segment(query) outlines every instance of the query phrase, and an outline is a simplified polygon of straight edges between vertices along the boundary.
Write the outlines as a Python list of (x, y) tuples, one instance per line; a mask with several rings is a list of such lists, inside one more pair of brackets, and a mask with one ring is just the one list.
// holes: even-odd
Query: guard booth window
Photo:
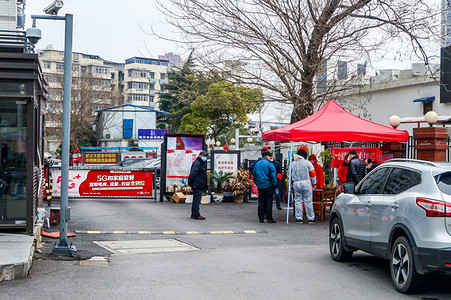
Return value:
[(27, 106), (25, 100), (2, 100), (0, 103), (0, 225), (15, 224), (25, 224), (26, 220), (26, 166), (27, 114)]

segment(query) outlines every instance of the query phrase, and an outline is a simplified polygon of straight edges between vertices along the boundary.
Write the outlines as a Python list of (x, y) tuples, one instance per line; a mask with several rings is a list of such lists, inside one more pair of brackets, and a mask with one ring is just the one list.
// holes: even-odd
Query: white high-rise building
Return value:
[(442, 1), (441, 5), (442, 9), (441, 16), (441, 30), (442, 42), (441, 46), (444, 47), (451, 45), (451, 1), (449, 0), (440, 0)]

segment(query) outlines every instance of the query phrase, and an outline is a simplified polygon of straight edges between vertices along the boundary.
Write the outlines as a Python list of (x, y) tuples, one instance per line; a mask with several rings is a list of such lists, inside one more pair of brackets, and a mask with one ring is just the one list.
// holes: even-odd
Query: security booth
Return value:
[(44, 121), (42, 111), (46, 92), (42, 73), (37, 54), (31, 53), (0, 52), (0, 231), (7, 229), (21, 229), (26, 230), (27, 234), (33, 234), (33, 227), (36, 217), (36, 212), (38, 205), (42, 206), (42, 201), (44, 138)]

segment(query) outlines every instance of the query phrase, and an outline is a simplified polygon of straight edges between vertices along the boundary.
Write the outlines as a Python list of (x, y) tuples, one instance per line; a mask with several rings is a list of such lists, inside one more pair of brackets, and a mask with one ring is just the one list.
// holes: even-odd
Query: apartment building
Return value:
[(25, 0), (0, 0), (0, 30), (14, 31), (20, 29), (24, 28), (25, 17), (24, 12)]
[[(111, 65), (105, 64), (104, 60), (98, 56), (75, 52), (72, 55), (72, 111), (77, 110), (82, 108), (88, 111), (86, 114), (95, 118), (95, 110), (102, 109), (118, 104), (121, 95), (113, 93), (119, 89), (113, 85), (112, 74), (116, 74), (117, 78), (119, 71)], [(46, 106), (46, 125), (49, 134), (47, 137), (49, 144), (49, 150), (52, 152), (56, 150), (60, 143), (60, 139), (58, 131), (62, 123), (63, 79), (64, 71), (64, 51), (55, 50), (50, 45), (45, 49), (39, 51), (39, 57), (44, 76), (49, 86), (49, 100)]]
[(164, 84), (168, 83), (168, 72), (170, 72), (169, 64), (168, 60), (137, 57), (133, 57), (125, 60), (123, 84), (124, 103), (155, 108), (158, 100), (158, 92), (162, 91)]

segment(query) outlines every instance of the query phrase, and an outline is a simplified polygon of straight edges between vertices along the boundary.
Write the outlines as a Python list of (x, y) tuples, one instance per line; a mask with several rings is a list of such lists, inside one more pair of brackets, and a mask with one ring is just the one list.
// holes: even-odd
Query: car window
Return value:
[(394, 168), (389, 177), (383, 192), (383, 194), (397, 194), (402, 192), (421, 182), (421, 175), (417, 172), (411, 170), (400, 168)]
[(364, 180), (361, 185), (359, 190), (359, 194), (380, 194), (381, 192), (382, 187), (389, 172), (390, 168), (383, 168), (376, 171), (366, 178)]
[(437, 184), (440, 190), (441, 191), (446, 194), (451, 195), (451, 172), (446, 172), (448, 173), (443, 173), (437, 176), (436, 175)]

